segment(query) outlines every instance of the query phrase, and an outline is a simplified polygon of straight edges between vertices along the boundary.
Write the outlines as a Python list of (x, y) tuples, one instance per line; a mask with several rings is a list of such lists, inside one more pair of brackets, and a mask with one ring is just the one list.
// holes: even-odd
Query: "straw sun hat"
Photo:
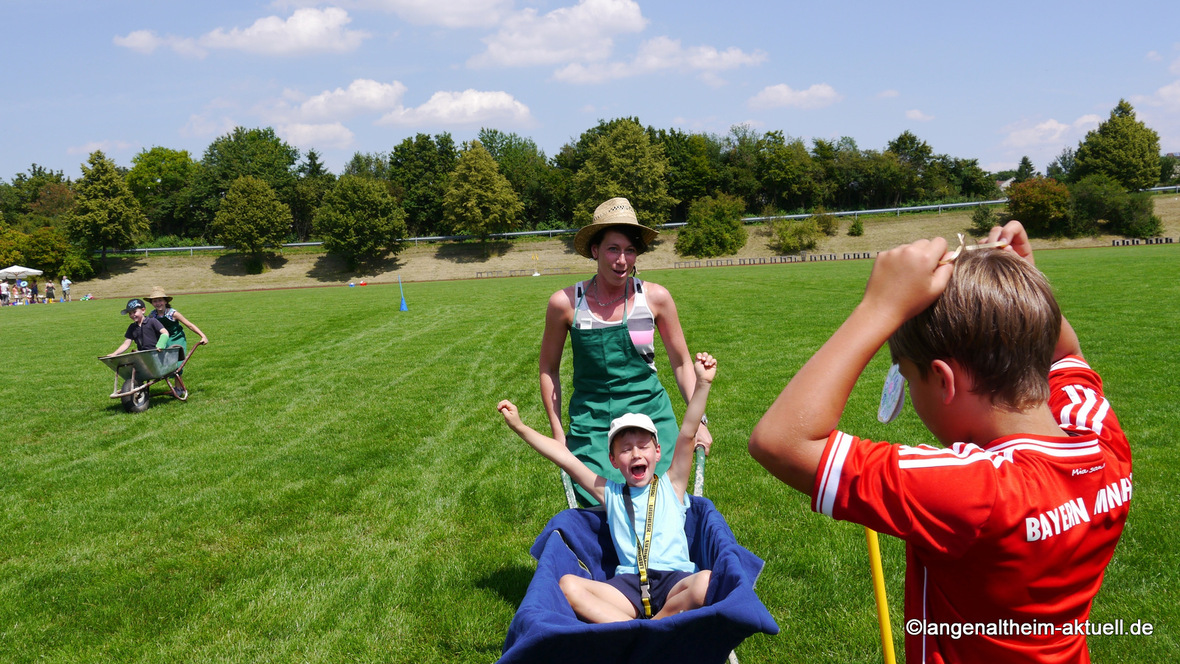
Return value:
[(611, 227), (628, 226), (635, 227), (640, 234), (645, 245), (650, 245), (658, 235), (658, 231), (640, 224), (637, 219), (634, 209), (626, 198), (617, 197), (608, 200), (597, 207), (595, 211), (591, 222), (579, 230), (574, 239), (574, 248), (577, 253), (588, 258), (594, 258), (590, 250), (590, 241), (599, 232)]
[(149, 302), (154, 299), (161, 298), (170, 303), (173, 298), (170, 296), (166, 295), (165, 291), (160, 287), (156, 286), (152, 290), (150, 294), (146, 299)]

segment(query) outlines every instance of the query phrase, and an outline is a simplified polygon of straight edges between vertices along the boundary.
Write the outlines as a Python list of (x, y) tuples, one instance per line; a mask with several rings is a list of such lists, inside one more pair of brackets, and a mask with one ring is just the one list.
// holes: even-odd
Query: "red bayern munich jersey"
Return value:
[(1051, 366), (1049, 405), (1068, 437), (1014, 435), (994, 440), (984, 448), (959, 442), (947, 449), (922, 445), (915, 447), (863, 440), (836, 430), (829, 436), (813, 489), (812, 510), (857, 523), (907, 541), (905, 616), (907, 623), (905, 646), (907, 662), (1005, 662), (1072, 663), (1089, 661), (1085, 622), (1128, 515), (1132, 486), (1130, 447), (1103, 393), (1101, 379), (1080, 356), (1068, 356)]

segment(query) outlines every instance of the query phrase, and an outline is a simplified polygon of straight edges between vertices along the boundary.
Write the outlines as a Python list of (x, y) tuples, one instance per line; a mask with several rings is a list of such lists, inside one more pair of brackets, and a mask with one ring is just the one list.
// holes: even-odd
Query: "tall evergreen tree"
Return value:
[(1160, 150), (1158, 134), (1136, 118), (1132, 105), (1121, 99), (1107, 119), (1096, 129), (1089, 132), (1079, 146), (1075, 157), (1075, 178), (1079, 179), (1092, 174), (1102, 174), (1112, 178), (1130, 190), (1145, 189), (1156, 185), (1160, 174), (1159, 161)]
[(419, 133), (412, 139), (408, 137), (395, 147), (390, 156), (389, 178), (394, 187), (394, 192), (406, 214), (410, 232), (414, 235), (446, 234), (450, 229), (444, 227), (443, 216), (443, 199), (451, 172), (454, 168), (457, 158), (454, 142), (449, 133), (444, 132), (433, 138), (429, 134)]
[(100, 151), (94, 151), (88, 158), (89, 167), (82, 165), (83, 177), (77, 184), (75, 205), (66, 226), (71, 239), (85, 248), (86, 252), (101, 251), (101, 264), (105, 270), (107, 248), (131, 247), (138, 237), (148, 231), (148, 221), (122, 175), (118, 171), (117, 166)]
[(499, 171), (496, 162), (477, 139), (469, 143), (461, 153), (451, 177), (444, 199), (444, 213), (447, 224), (457, 232), (478, 236), (485, 241), (490, 234), (510, 231), (518, 225), (523, 206), (508, 180)]

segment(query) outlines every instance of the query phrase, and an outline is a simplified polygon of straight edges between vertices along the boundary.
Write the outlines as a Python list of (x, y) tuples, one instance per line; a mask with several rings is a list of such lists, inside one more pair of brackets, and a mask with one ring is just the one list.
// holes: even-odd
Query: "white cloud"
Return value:
[(113, 42), (117, 45), (137, 51), (144, 54), (151, 54), (155, 49), (167, 42), (159, 37), (152, 31), (148, 30), (138, 30), (130, 33), (124, 37), (117, 36), (113, 38)]
[(637, 4), (631, 0), (581, 0), (574, 6), (557, 9), (540, 16), (535, 9), (529, 8), (505, 18), (499, 32), (483, 40), (488, 45), (485, 52), (470, 59), (468, 63), (471, 67), (548, 65), (572, 62), (593, 62), (607, 59), (613, 50), (613, 37), (620, 34), (641, 32), (648, 24)]
[(756, 109), (766, 109), (786, 107), (791, 107), (805, 109), (816, 109), (825, 107), (842, 100), (843, 96), (836, 92), (834, 88), (827, 84), (814, 84), (806, 90), (795, 90), (784, 84), (769, 86), (747, 101), (750, 107)]
[(161, 37), (149, 30), (134, 31), (123, 37), (115, 36), (114, 44), (148, 54), (165, 45), (181, 55), (204, 58), (208, 50), (222, 49), (281, 56), (329, 52), (342, 53), (355, 51), (370, 34), (363, 31), (345, 29), (351, 20), (346, 11), (335, 6), (323, 10), (312, 8), (297, 9), (287, 20), (274, 16), (259, 19), (249, 27), (227, 29), (219, 27), (197, 39), (169, 35)]
[(298, 148), (345, 149), (351, 146), (355, 135), (340, 123), (336, 122), (328, 124), (308, 124), (298, 123), (279, 125), (276, 131), (284, 139)]
[(408, 22), (421, 25), (435, 25), (452, 28), (473, 27), (490, 27), (496, 25), (512, 8), (512, 0), (360, 0), (346, 4), (354, 6), (392, 12)]
[(1070, 124), (1065, 124), (1053, 119), (1048, 120), (1032, 126), (1017, 125), (1008, 129), (1006, 138), (1001, 142), (1006, 146), (1017, 149), (1033, 148), (1080, 140), (1091, 129), (1096, 128), (1101, 121), (1100, 116), (1091, 114), (1082, 116)]
[(1169, 71), (1173, 74), (1180, 75), (1180, 57), (1170, 64)]
[(302, 102), (296, 110), (296, 115), (306, 121), (337, 120), (368, 112), (375, 113), (387, 112), (398, 107), (407, 87), (400, 82), (384, 83), (368, 79), (356, 79), (346, 89), (338, 88), (332, 91), (325, 91)]
[(286, 55), (325, 52), (348, 52), (357, 49), (363, 40), (369, 36), (367, 32), (345, 29), (346, 25), (352, 21), (345, 10), (333, 6), (322, 10), (312, 8), (298, 9), (286, 20), (276, 16), (261, 18), (248, 28), (227, 30), (218, 28), (201, 37), (199, 42), (202, 46), (212, 49), (227, 49), (274, 55)]
[(522, 126), (532, 124), (533, 118), (528, 107), (515, 99), (508, 93), (500, 91), (478, 91), (469, 89), (462, 92), (437, 92), (425, 103), (415, 108), (399, 107), (381, 118), (377, 124), (412, 126), (435, 125), (464, 125), (475, 126), (497, 122), (505, 122)]
[(179, 130), (180, 136), (201, 138), (205, 137), (220, 136), (232, 131), (239, 124), (227, 116), (213, 117), (208, 113), (190, 115), (188, 122)]
[(1180, 112), (1180, 80), (1178, 80), (1160, 88), (1154, 93), (1150, 95), (1134, 95), (1130, 99), (1135, 106), (1161, 107), (1169, 111), (1173, 111)]
[(905, 117), (910, 120), (921, 122), (927, 122), (933, 120), (935, 116), (928, 115), (917, 109), (913, 109), (905, 112)]
[(892, 89), (888, 89), (880, 92), (875, 96), (879, 99), (895, 98), (900, 95), (899, 91)]
[(1162, 57), (1161, 54), (1154, 50), (1147, 52), (1145, 58), (1147, 61), (1156, 62), (1162, 61)]
[(635, 57), (630, 63), (615, 62), (605, 63), (572, 63), (554, 72), (555, 79), (572, 83), (599, 83), (611, 80), (669, 70), (696, 71), (711, 85), (723, 84), (717, 72), (742, 66), (761, 64), (766, 60), (766, 54), (760, 51), (746, 53), (734, 46), (722, 52), (711, 46), (683, 47), (680, 41), (661, 36), (642, 43)]
[(104, 140), (102, 141), (94, 141), (78, 146), (74, 146), (67, 148), (67, 153), (73, 155), (89, 155), (99, 149), (109, 156), (111, 153), (128, 151), (137, 146), (133, 143), (119, 140)]

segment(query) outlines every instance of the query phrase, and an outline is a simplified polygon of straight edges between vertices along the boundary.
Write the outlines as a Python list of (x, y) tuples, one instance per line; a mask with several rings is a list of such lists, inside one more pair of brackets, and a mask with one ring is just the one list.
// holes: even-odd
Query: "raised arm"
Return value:
[(130, 346), (132, 342), (130, 339), (125, 338), (120, 346), (114, 351), (108, 355), (108, 357), (118, 355), (122, 353), (127, 350)]
[[(686, 404), (692, 399), (696, 382), (693, 357), (689, 352), (674, 300), (665, 287), (645, 281), (648, 304), (652, 311), (661, 340), (665, 347), (677, 386)], [(707, 453), (712, 443), (712, 437), (707, 426), (702, 425), (698, 429), (695, 440), (705, 445)]]
[(194, 324), (183, 316), (180, 312), (174, 311), (173, 316), (176, 320), (180, 322), (198, 334), (201, 338), (200, 345), (208, 344), (208, 339), (204, 333)]
[(563, 289), (553, 294), (548, 303), (539, 359), (539, 373), (541, 397), (554, 438), (565, 446), (565, 433), (561, 418), (562, 408), (560, 369), (563, 351), (573, 317), (572, 289)]
[(755, 427), (749, 442), (749, 451), (753, 457), (779, 479), (800, 491), (810, 495), (822, 453), (829, 435), (836, 427), (856, 380), (873, 356), (904, 321), (921, 312), (945, 290), (953, 269), (950, 264), (939, 266), (938, 262), (945, 253), (946, 243), (941, 237), (902, 246), (880, 254), (875, 262), (863, 300), (836, 332), (795, 375)]
[(716, 360), (709, 353), (698, 353), (693, 365), (694, 373), (694, 385), (693, 395), (687, 406), (684, 420), (679, 432), (672, 461), (665, 476), (671, 481), (678, 497), (683, 502), (692, 466), (692, 460), (695, 447), (694, 443), (700, 424), (701, 417), (705, 412), (706, 404), (711, 385), (716, 375)]
[(497, 406), (497, 410), (501, 413), (509, 427), (527, 443), (543, 456), (563, 470), (577, 483), (593, 496), (600, 504), (604, 499), (606, 480), (598, 475), (570, 452), (564, 443), (540, 433), (523, 423), (520, 418), (518, 408), (509, 400), (502, 400)]

